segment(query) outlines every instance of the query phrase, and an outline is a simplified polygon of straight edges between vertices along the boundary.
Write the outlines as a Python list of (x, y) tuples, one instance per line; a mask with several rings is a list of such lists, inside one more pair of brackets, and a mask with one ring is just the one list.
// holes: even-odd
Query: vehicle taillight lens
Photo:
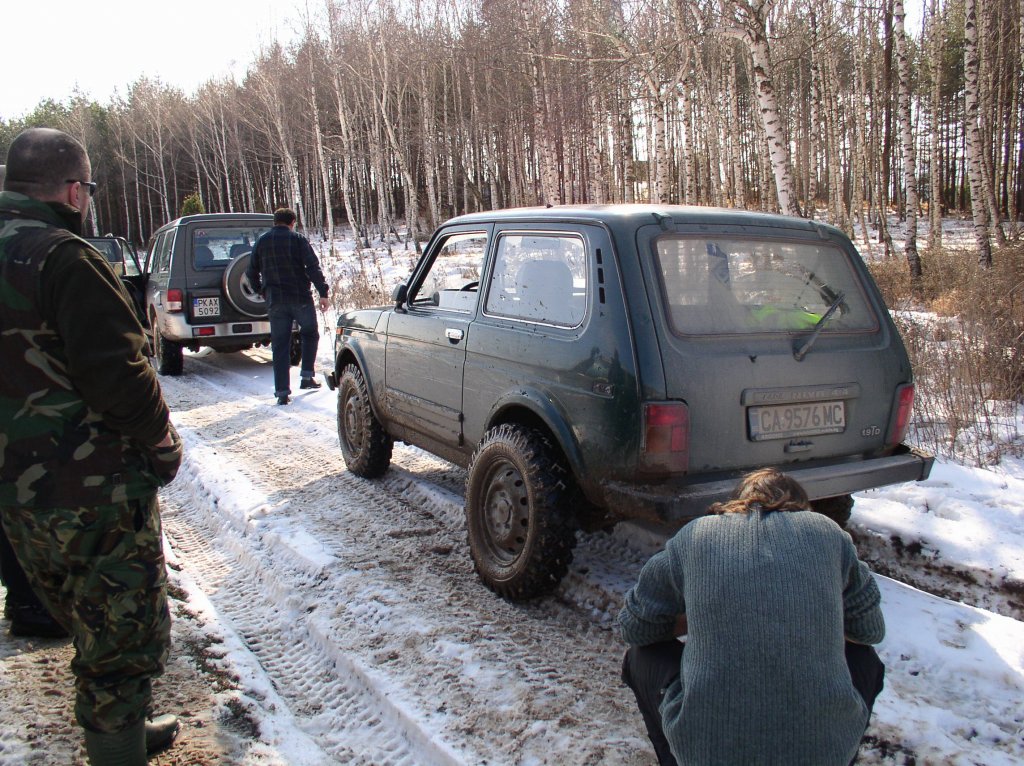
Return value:
[(894, 399), (894, 413), (886, 440), (886, 446), (895, 446), (902, 442), (906, 435), (912, 415), (915, 391), (914, 384), (905, 384), (898, 387)]
[(687, 404), (680, 402), (663, 402), (659, 403), (645, 403), (644, 408), (644, 437), (641, 462), (644, 469), (648, 471), (671, 472), (686, 472), (688, 467), (689, 445), (689, 416)]
[(166, 310), (170, 312), (181, 312), (183, 309), (183, 291), (179, 289), (168, 289), (166, 293), (165, 304)]

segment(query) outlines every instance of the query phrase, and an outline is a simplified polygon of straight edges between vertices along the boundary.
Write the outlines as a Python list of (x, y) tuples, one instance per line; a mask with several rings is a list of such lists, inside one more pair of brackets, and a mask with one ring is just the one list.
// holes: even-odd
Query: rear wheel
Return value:
[(289, 349), (289, 362), (291, 367), (299, 366), (301, 362), (301, 353), (302, 349), (301, 342), (301, 336), (297, 333), (292, 333)]
[(538, 430), (521, 425), (505, 424), (488, 431), (472, 459), (467, 484), (465, 508), (470, 549), (476, 570), (487, 587), (508, 600), (524, 600), (550, 593), (565, 575), (572, 560), (576, 526), (571, 510), (578, 493), (564, 459), (547, 436)]
[(392, 455), (393, 441), (387, 434), (371, 408), (367, 386), (361, 370), (353, 363), (344, 367), (338, 386), (338, 408), (337, 413), (339, 440), (343, 457), (348, 468), (352, 473), (365, 478), (378, 478), (388, 469)]
[(851, 495), (847, 494), (834, 497), (818, 499), (811, 502), (812, 510), (826, 516), (834, 521), (841, 527), (845, 529), (850, 518), (854, 502)]
[(165, 339), (159, 329), (155, 316), (151, 322), (152, 331), (151, 338), (151, 346), (153, 354), (153, 361), (157, 371), (160, 375), (175, 376), (181, 375), (183, 371), (183, 349), (179, 343)]

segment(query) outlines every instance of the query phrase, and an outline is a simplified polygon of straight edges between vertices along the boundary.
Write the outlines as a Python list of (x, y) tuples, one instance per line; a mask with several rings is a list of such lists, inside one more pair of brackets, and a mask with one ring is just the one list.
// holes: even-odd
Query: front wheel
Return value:
[(393, 442), (374, 413), (370, 404), (368, 389), (361, 370), (355, 364), (349, 364), (343, 369), (338, 386), (338, 400), (337, 417), (339, 438), (342, 454), (349, 471), (364, 478), (377, 478), (387, 470), (392, 456)]
[(478, 574), (486, 586), (502, 597), (515, 602), (551, 593), (565, 575), (572, 560), (576, 526), (571, 510), (577, 494), (573, 480), (563, 458), (547, 436), (538, 430), (521, 425), (505, 424), (488, 431), (473, 457), (469, 468), (465, 506), (470, 551)]

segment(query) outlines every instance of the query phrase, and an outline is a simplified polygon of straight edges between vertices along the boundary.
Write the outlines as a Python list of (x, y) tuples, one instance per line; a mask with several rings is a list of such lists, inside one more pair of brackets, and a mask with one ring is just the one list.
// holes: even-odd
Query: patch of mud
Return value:
[(1002, 577), (992, 571), (954, 566), (942, 560), (939, 551), (920, 541), (905, 542), (897, 535), (886, 536), (852, 525), (848, 530), (855, 542), (859, 556), (873, 571), (932, 594), (977, 607), (986, 609), (1017, 620), (1024, 620), (1024, 583), (1013, 579)]

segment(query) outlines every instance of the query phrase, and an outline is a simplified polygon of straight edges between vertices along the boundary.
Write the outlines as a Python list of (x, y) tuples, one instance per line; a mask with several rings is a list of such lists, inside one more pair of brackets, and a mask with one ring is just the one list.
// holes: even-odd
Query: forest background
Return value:
[[(514, 205), (635, 202), (678, 203), (777, 211), (832, 222), (856, 239), (900, 324), (919, 381), (915, 420), (919, 439), (931, 448), (974, 463), (996, 463), (1006, 451), (1024, 454), (1024, 243), (1024, 0), (915, 0), (922, 24), (916, 35), (906, 28), (904, 0), (326, 0), (298, 20), (299, 30), (287, 47), (274, 42), (258, 52), (242, 79), (212, 79), (191, 94), (143, 76), (105, 104), (75, 94), (65, 100), (45, 99), (24, 117), (0, 121), (0, 157), (19, 131), (33, 125), (60, 127), (85, 142), (100, 186), (89, 225), (95, 234), (116, 233), (144, 246), (154, 230), (184, 210), (270, 211), (283, 204), (297, 210), (301, 227), (331, 254), (337, 237), (351, 232), (357, 249), (418, 250), (436, 225), (452, 215)], [(333, 297), (338, 308), (381, 302), (390, 291), (373, 259), (358, 258), (358, 273), (340, 276)], [(943, 222), (961, 218), (971, 233), (967, 243), (943, 243)]]
[[(305, 28), (286, 49), (274, 43), (257, 55), (242, 80), (211, 80), (192, 95), (145, 77), (105, 105), (75, 95), (62, 102), (48, 97), (24, 117), (0, 122), (0, 155), (20, 129), (37, 124), (61, 127), (85, 141), (101, 186), (92, 226), (144, 244), (154, 229), (180, 214), (184, 198), (196, 193), (209, 211), (270, 210), (283, 203), (297, 210), (302, 227), (332, 238), (334, 225), (347, 221), (366, 244), (398, 234), (399, 221), (416, 243), (448, 216), (482, 209), (535, 204), (658, 202), (744, 207), (822, 218), (851, 232), (874, 230), (887, 255), (892, 253), (886, 214), (927, 218), (928, 246), (939, 246), (942, 214), (973, 216), (980, 260), (991, 262), (991, 246), (1018, 237), (1024, 197), (1024, 0), (923, 0), (921, 33), (915, 38), (905, 27), (903, 1), (603, 0), (329, 0), (301, 21)], [(918, 243), (912, 238), (906, 245), (912, 269)]]

